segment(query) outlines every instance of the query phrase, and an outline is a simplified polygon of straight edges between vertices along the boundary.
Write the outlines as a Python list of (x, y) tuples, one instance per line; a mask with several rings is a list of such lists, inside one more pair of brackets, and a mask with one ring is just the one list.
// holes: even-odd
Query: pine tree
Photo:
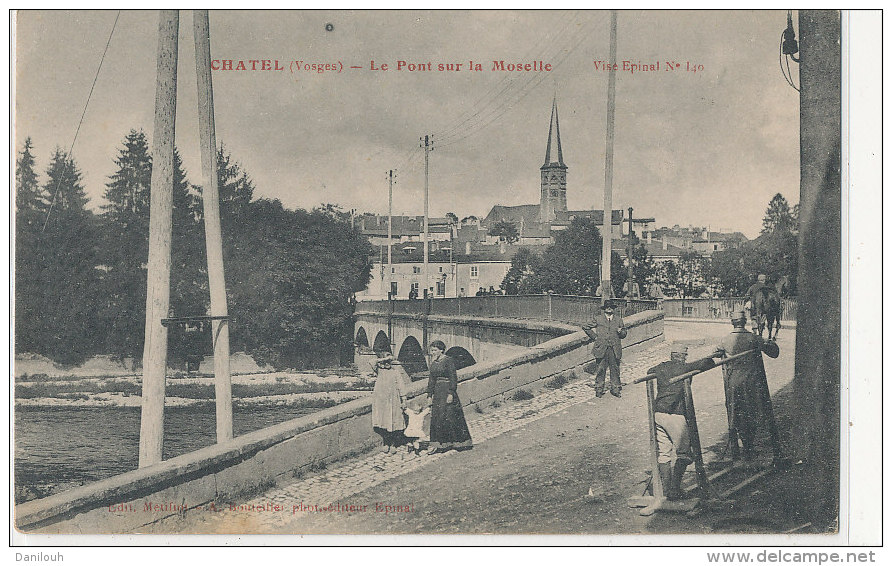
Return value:
[(59, 363), (65, 364), (82, 362), (89, 356), (102, 351), (102, 329), (96, 319), (98, 288), (97, 224), (94, 216), (86, 207), (88, 201), (81, 179), (81, 174), (72, 158), (57, 148), (54, 153), (47, 171), (47, 180), (43, 188), (50, 196), (50, 205), (37, 243), (40, 272), (38, 276), (40, 303), (37, 319), (40, 326), (39, 352)]
[(780, 193), (777, 193), (770, 202), (765, 214), (763, 222), (762, 234), (769, 234), (777, 232), (785, 233), (794, 231), (795, 225), (794, 218), (787, 201)]
[[(104, 300), (102, 312), (103, 325), (108, 331), (105, 346), (107, 352), (117, 357), (137, 360), (141, 357), (144, 341), (145, 310), (151, 193), (152, 161), (146, 136), (142, 131), (130, 130), (116, 159), (117, 170), (110, 178), (105, 194), (108, 203), (103, 206), (103, 259), (105, 271), (103, 276)], [(192, 286), (189, 282), (197, 278), (194, 272), (204, 261), (192, 259), (197, 254), (204, 256), (194, 209), (194, 202), (179, 154), (175, 151), (171, 254), (171, 307), (175, 315), (204, 314), (200, 284)], [(171, 342), (174, 353), (178, 353), (175, 329)]]
[(19, 220), (29, 223), (35, 222), (45, 210), (48, 203), (45, 190), (39, 185), (38, 177), (35, 168), (35, 160), (32, 152), (33, 146), (30, 136), (25, 141), (19, 157), (16, 162), (16, 212)]
[(46, 193), (40, 185), (35, 168), (35, 160), (32, 153), (33, 145), (29, 136), (16, 162), (15, 285), (15, 348), (17, 352), (35, 352), (39, 350), (41, 333), (39, 320), (41, 309), (41, 292), (39, 276), (42, 270), (38, 239), (47, 205)]

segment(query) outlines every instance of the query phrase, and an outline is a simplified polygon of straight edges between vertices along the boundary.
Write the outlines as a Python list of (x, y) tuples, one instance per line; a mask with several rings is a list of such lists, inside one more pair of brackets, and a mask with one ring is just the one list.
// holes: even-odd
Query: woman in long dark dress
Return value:
[(467, 449), (472, 447), (472, 442), (457, 392), (457, 380), (455, 363), (450, 357), (445, 355), (446, 345), (437, 339), (430, 344), (431, 361), (429, 371), (428, 395), (431, 399), (430, 453), (446, 451), (452, 449)]

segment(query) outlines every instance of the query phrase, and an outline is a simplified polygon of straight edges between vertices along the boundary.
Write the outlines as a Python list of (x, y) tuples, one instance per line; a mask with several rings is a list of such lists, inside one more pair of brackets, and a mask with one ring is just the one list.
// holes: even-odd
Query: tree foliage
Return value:
[(303, 367), (338, 362), (345, 349), (351, 351), (352, 325), (352, 294), (365, 288), (370, 280), (371, 265), (368, 258), (373, 249), (356, 229), (351, 228), (349, 221), (332, 214), (332, 209), (318, 209), (311, 212), (286, 210), (279, 201), (262, 199), (250, 204), (251, 213), (239, 228), (238, 245), (230, 249), (228, 281), (230, 292), (233, 346), (252, 354), (258, 361), (286, 367)]
[(793, 233), (795, 226), (795, 222), (793, 214), (785, 197), (778, 192), (770, 201), (763, 220), (762, 234), (770, 234), (778, 232), (783, 233)]
[[(516, 292), (521, 294), (551, 292), (564, 295), (579, 295), (594, 296), (600, 283), (600, 267), (602, 248), (602, 242), (599, 229), (589, 217), (577, 217), (572, 221), (570, 226), (556, 235), (554, 244), (548, 247), (540, 256), (527, 252), (519, 251), (512, 261), (512, 266), (500, 286), (508, 293)], [(611, 269), (615, 272), (622, 271), (623, 260), (614, 252), (612, 256)], [(622, 287), (624, 279), (611, 281), (614, 290)]]
[[(115, 160), (117, 167), (107, 184), (100, 216), (89, 211), (80, 173), (73, 159), (56, 149), (42, 185), (37, 181), (31, 142), (27, 139), (16, 166), (16, 351), (43, 354), (59, 363), (77, 363), (94, 354), (112, 354), (119, 358), (141, 359), (144, 329), (152, 161), (145, 133), (134, 130), (127, 134)], [(310, 211), (285, 209), (279, 201), (254, 200), (254, 181), (222, 146), (218, 154), (218, 177), (232, 351), (245, 351), (260, 361), (291, 367), (336, 363), (345, 350), (351, 350), (353, 294), (366, 287), (370, 278), (370, 245), (350, 223), (350, 215), (333, 204)], [(209, 300), (203, 221), (202, 188), (190, 185), (180, 159), (175, 152), (171, 266), (171, 315), (207, 315)], [(171, 327), (170, 361), (184, 358), (196, 343), (184, 340), (182, 329)], [(211, 350), (211, 337), (206, 331), (202, 339), (204, 354)]]
[(709, 279), (720, 295), (727, 296), (742, 296), (756, 279), (757, 274), (763, 273), (769, 276), (769, 282), (774, 283), (785, 276), (789, 281), (788, 294), (795, 294), (798, 265), (798, 204), (791, 211), (784, 196), (776, 194), (769, 203), (763, 222), (763, 231), (759, 237), (736, 248), (717, 252), (712, 257), (708, 272)]
[[(94, 216), (86, 209), (87, 199), (81, 180), (81, 174), (74, 160), (57, 147), (52, 156), (43, 186), (38, 189), (34, 184), (36, 178), (33, 159), (20, 159), (17, 201), (21, 203), (20, 216), (17, 220), (16, 293), (16, 351), (35, 351), (39, 353), (53, 353), (53, 360), (65, 364), (79, 363), (97, 351), (96, 342), (101, 330), (95, 324), (98, 245), (97, 226)], [(30, 152), (30, 143), (26, 142), (23, 157)]]
[(519, 234), (517, 226), (512, 222), (504, 220), (495, 223), (489, 230), (488, 235), (497, 237), (502, 241), (511, 244), (519, 240)]

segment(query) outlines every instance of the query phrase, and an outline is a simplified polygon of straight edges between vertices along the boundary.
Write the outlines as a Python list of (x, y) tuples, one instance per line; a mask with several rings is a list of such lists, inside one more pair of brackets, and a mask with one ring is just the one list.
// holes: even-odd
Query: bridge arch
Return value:
[(453, 359), (455, 362), (457, 370), (476, 364), (476, 361), (472, 355), (465, 348), (458, 346), (454, 346), (446, 351), (446, 355)]
[(391, 341), (383, 330), (381, 330), (376, 334), (373, 345), (373, 350), (377, 352), (380, 351), (392, 353), (391, 345)]
[(410, 375), (426, 371), (428, 368), (426, 359), (422, 348), (417, 339), (412, 336), (408, 336), (401, 344), (397, 358), (404, 366), (406, 370)]
[(356, 334), (354, 342), (357, 346), (362, 347), (369, 348), (369, 343), (366, 331), (361, 325)]

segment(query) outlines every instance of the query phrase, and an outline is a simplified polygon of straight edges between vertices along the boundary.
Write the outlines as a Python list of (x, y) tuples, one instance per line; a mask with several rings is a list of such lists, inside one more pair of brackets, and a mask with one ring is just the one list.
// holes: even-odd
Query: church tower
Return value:
[[(539, 218), (540, 222), (550, 222), (554, 220), (556, 211), (567, 211), (566, 184), (567, 167), (563, 161), (559, 127), (558, 112), (555, 97), (553, 104), (544, 165), (540, 168), (541, 177), (540, 213)], [(553, 141), (556, 146), (557, 156), (556, 162), (551, 160)]]

